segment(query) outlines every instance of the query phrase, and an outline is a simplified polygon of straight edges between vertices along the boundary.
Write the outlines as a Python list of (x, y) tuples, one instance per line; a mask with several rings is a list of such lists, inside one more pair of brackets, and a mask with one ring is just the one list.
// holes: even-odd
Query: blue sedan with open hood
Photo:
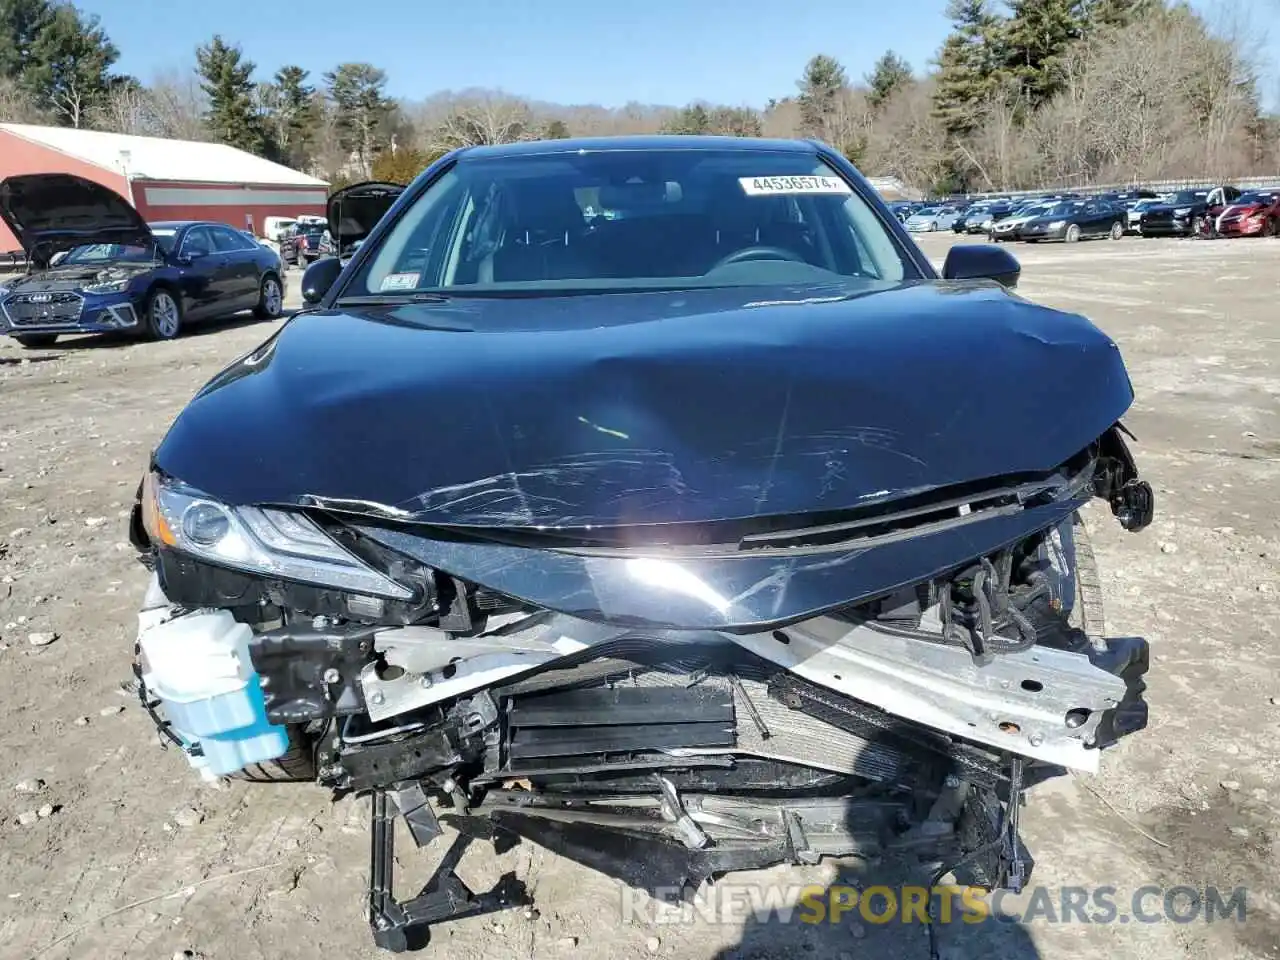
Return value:
[(27, 347), (51, 346), (61, 334), (130, 332), (160, 340), (176, 337), (187, 322), (229, 315), (250, 308), (263, 318), (279, 317), (283, 309), (283, 271), (278, 254), (222, 223), (184, 221), (147, 224), (133, 206), (115, 192), (91, 180), (65, 174), (31, 174), (0, 180), (0, 214), (23, 246), (30, 264), (27, 274), (0, 286), (0, 330)]
[(140, 485), (130, 535), (151, 575), (139, 621), (137, 671), (145, 707), (203, 775), (307, 780), (372, 795), (370, 922), (377, 943), (396, 951), (421, 940), (425, 926), (483, 908), (447, 866), (423, 895), (403, 904), (393, 897), (394, 818), (403, 814), (420, 845), (440, 836), (444, 819), (467, 836), (519, 835), (638, 886), (689, 888), (726, 871), (900, 850), (939, 861), (975, 863), (992, 886), (1021, 888), (1032, 866), (1017, 833), (1022, 790), (1038, 770), (1097, 769), (1100, 750), (1145, 726), (1146, 641), (1105, 636), (1078, 510), (1098, 497), (1130, 531), (1150, 524), (1154, 504), (1119, 423), (1134, 397), (1117, 345), (1084, 317), (1038, 306), (1011, 293), (1019, 264), (997, 245), (952, 246), (940, 275), (848, 160), (813, 142), (657, 137), (540, 142), (456, 150), (434, 163), (385, 210), (349, 262), (318, 260), (304, 277), (305, 310), (213, 378), (175, 419)]

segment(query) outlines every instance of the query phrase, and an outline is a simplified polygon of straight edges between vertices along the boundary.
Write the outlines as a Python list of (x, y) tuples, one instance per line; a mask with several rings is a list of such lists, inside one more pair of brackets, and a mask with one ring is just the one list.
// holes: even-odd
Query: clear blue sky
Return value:
[[(387, 70), (391, 95), (417, 99), (443, 89), (496, 87), (534, 99), (615, 106), (630, 100), (679, 105), (694, 99), (755, 106), (792, 93), (806, 59), (821, 51), (837, 57), (857, 80), (886, 49), (894, 49), (919, 71), (936, 52), (948, 30), (944, 0), (638, 0), (211, 0), (76, 0), (82, 9), (97, 14), (122, 54), (118, 68), (147, 80), (161, 70), (191, 68), (194, 48), (217, 32), (240, 45), (265, 77), (285, 62), (296, 62), (318, 76), (340, 61), (368, 61)], [(1280, 4), (1271, 0), (1194, 0), (1200, 8), (1239, 7), (1254, 28), (1280, 40)], [(1262, 91), (1267, 102), (1276, 102), (1272, 70)]]

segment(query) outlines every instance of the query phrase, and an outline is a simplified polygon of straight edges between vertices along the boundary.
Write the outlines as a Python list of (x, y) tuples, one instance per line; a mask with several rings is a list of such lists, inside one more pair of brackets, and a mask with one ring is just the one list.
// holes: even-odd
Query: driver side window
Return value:
[(186, 234), (179, 252), (179, 256), (206, 256), (213, 252), (213, 244), (208, 229), (200, 225), (189, 229)]

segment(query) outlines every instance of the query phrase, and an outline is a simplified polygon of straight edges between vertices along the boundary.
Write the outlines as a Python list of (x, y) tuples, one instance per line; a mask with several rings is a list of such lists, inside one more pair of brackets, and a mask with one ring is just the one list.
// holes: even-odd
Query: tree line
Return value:
[(445, 90), (416, 100), (390, 97), (386, 72), (369, 62), (340, 63), (318, 77), (292, 63), (265, 74), (232, 39), (216, 35), (195, 50), (192, 68), (142, 80), (115, 71), (119, 53), (100, 21), (66, 0), (0, 0), (0, 119), (224, 142), (339, 183), (369, 177), (406, 182), (436, 156), (454, 147), (566, 136), (652, 133), (811, 137), (833, 144), (870, 175), (893, 175), (920, 189), (951, 192), (1280, 173), (1280, 122), (1260, 108), (1256, 59), (1247, 30), (1211, 26), (1184, 2), (1169, 0), (949, 0), (950, 32), (933, 61), (918, 70), (889, 50), (858, 80), (833, 55), (816, 55), (803, 67), (796, 91), (757, 108), (695, 101), (681, 107), (630, 103), (618, 108), (536, 102), (496, 89)]

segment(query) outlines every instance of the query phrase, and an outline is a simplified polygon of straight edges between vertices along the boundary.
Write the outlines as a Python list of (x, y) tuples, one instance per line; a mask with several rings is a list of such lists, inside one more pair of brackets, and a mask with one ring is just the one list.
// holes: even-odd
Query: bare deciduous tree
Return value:
[(97, 129), (133, 135), (155, 135), (158, 127), (154, 111), (153, 94), (135, 83), (119, 83), (109, 91), (103, 102), (93, 109), (88, 119), (89, 125)]
[(207, 140), (209, 135), (203, 118), (207, 109), (207, 98), (201, 88), (194, 70), (165, 72), (154, 79), (147, 92), (156, 135), (188, 140)]
[(38, 106), (16, 81), (6, 78), (0, 78), (0, 122), (23, 123), (38, 123), (45, 119), (43, 113)]
[(508, 143), (535, 138), (537, 128), (533, 114), (527, 102), (498, 91), (479, 91), (455, 101), (431, 132), (432, 141), (429, 146), (436, 149), (452, 149), (456, 147)]

